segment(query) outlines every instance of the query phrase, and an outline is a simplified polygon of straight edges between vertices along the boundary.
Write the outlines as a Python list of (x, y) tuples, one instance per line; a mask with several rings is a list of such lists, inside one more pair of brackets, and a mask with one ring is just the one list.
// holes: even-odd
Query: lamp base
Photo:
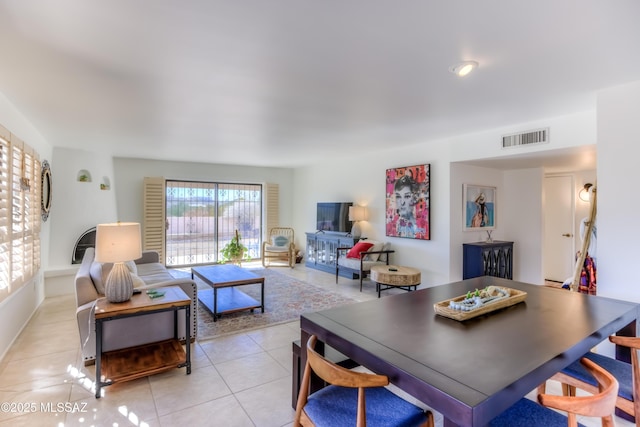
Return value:
[(107, 278), (105, 285), (105, 296), (109, 302), (116, 303), (128, 301), (133, 296), (133, 281), (130, 272), (123, 262), (114, 263), (113, 268)]
[(352, 227), (351, 234), (353, 238), (355, 238), (359, 239), (361, 236), (361, 229), (358, 223), (359, 222), (354, 222)]

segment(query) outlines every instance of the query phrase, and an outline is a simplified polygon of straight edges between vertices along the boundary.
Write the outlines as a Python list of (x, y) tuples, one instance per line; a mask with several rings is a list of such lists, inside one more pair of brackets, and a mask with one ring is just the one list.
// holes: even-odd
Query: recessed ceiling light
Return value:
[(478, 62), (474, 61), (465, 61), (453, 66), (449, 70), (453, 73), (461, 77), (468, 75), (473, 70), (479, 66)]

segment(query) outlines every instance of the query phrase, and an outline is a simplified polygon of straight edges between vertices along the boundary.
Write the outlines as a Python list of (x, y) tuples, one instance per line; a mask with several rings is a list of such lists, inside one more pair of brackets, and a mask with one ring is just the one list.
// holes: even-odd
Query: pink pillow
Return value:
[(360, 253), (362, 252), (366, 252), (371, 248), (375, 245), (374, 244), (366, 242), (358, 242), (356, 245), (349, 250), (346, 256), (348, 258), (352, 258), (359, 259), (360, 257)]

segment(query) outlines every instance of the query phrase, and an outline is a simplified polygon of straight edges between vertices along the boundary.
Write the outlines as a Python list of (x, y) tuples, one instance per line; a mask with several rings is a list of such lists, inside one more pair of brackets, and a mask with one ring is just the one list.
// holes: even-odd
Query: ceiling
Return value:
[[(451, 0), (444, 2), (420, 0), (352, 0), (346, 1), (266, 0), (1, 0), (0, 5), (0, 92), (55, 146), (85, 149), (121, 156), (267, 166), (295, 166), (343, 155), (406, 145), (513, 124), (595, 109), (597, 90), (639, 80), (640, 2), (633, 0), (541, 0), (524, 2), (508, 0)], [(461, 79), (447, 70), (461, 60), (477, 60), (481, 66), (472, 74)], [(527, 164), (552, 160), (530, 155)], [(572, 153), (561, 157), (574, 161)]]

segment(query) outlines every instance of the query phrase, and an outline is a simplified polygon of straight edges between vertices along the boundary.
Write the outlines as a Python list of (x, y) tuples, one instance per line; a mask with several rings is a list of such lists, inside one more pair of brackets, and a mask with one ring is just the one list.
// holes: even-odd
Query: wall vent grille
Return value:
[(522, 146), (528, 146), (540, 144), (544, 144), (549, 142), (549, 128), (544, 128), (521, 133), (511, 134), (502, 136), (502, 148), (510, 148)]

